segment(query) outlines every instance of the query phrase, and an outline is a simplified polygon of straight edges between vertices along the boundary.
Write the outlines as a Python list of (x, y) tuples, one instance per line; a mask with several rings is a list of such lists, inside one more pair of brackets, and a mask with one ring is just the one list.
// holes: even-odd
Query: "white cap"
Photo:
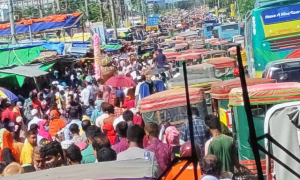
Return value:
[(31, 115), (34, 116), (37, 114), (38, 114), (38, 110), (36, 109), (32, 109), (31, 111)]

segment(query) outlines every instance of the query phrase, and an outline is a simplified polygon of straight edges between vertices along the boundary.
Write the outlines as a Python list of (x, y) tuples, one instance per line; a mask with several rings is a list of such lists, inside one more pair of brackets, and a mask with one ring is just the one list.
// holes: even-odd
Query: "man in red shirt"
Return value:
[(9, 120), (12, 122), (16, 122), (16, 118), (15, 115), (13, 111), (13, 107), (11, 103), (9, 102), (8, 101), (5, 105), (6, 109), (2, 112), (2, 116), (1, 119), (3, 122), (5, 118), (11, 119)]

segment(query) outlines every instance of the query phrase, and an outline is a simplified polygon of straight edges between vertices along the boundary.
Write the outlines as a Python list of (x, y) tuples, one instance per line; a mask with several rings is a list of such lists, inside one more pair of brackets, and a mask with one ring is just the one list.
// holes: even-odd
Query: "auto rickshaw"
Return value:
[[(139, 109), (142, 115), (143, 119), (145, 123), (154, 122), (159, 123), (166, 122), (170, 122), (171, 125), (177, 125), (182, 124), (187, 121), (186, 105), (186, 101), (185, 88), (179, 89), (172, 89), (153, 94), (139, 101)], [(207, 114), (207, 109), (205, 100), (204, 91), (202, 88), (189, 88), (189, 93), (190, 101), (191, 105), (198, 108), (200, 114), (200, 118), (204, 118)]]
[(203, 53), (205, 52), (201, 52), (197, 53), (193, 53), (183, 54), (179, 56), (176, 57), (176, 62), (178, 67), (182, 67), (182, 65), (184, 61), (188, 61), (190, 63), (197, 62), (201, 62), (201, 57), (202, 53)]
[(231, 58), (226, 57), (224, 58), (220, 58), (216, 60), (210, 60), (206, 62), (205, 60), (202, 62), (205, 62), (209, 64), (215, 65), (216, 71), (216, 78), (223, 80), (234, 79), (235, 75), (234, 77), (233, 71), (236, 66), (236, 62), (235, 60)]
[(176, 44), (174, 48), (174, 50), (175, 48), (177, 52), (184, 51), (182, 50), (187, 50), (188, 48), (188, 44), (186, 43), (182, 43), (180, 44)]
[[(257, 138), (261, 137), (264, 133), (265, 123), (265, 117), (268, 110), (275, 105), (287, 102), (298, 101), (300, 100), (300, 83), (290, 82), (285, 83), (275, 83), (260, 84), (247, 87), (250, 101), (252, 114)], [(257, 173), (255, 163), (253, 152), (251, 147), (249, 143), (249, 129), (248, 122), (243, 100), (242, 89), (240, 88), (235, 88), (230, 91), (229, 96), (229, 104), (231, 107), (233, 114), (234, 129), (233, 130), (236, 134), (238, 145), (239, 163), (243, 165), (254, 173)], [(263, 172), (266, 173), (266, 159), (264, 153), (260, 152), (260, 156), (262, 164)], [(264, 147), (264, 139), (257, 142)], [(288, 115), (285, 116), (288, 118)]]
[[(231, 109), (228, 107), (229, 103), (229, 94), (232, 88), (242, 87), (241, 86), (240, 78), (234, 78), (236, 79), (232, 79), (219, 82), (215, 83), (211, 85), (211, 94), (213, 109), (213, 111), (218, 113), (221, 124), (221, 129), (223, 134), (231, 135), (232, 131), (232, 126)], [(247, 86), (250, 86), (258, 84), (275, 83), (276, 81), (272, 79), (254, 78), (247, 78), (246, 80)]]
[[(187, 73), (188, 83), (189, 87), (200, 87), (204, 89), (206, 97), (206, 102), (209, 106), (211, 104), (210, 91), (211, 85), (215, 83), (220, 82), (221, 80), (215, 78), (215, 69), (214, 65), (207, 64), (203, 63), (205, 64), (191, 65), (193, 66), (187, 66)], [(181, 75), (179, 77), (171, 79), (168, 83), (168, 87), (171, 89), (183, 88), (185, 87), (184, 83), (183, 70), (182, 68), (179, 68), (180, 72)]]
[(213, 51), (209, 51), (207, 52), (202, 54), (202, 58), (205, 59), (209, 59), (219, 57), (228, 57), (228, 53), (226, 51), (222, 50), (211, 50)]

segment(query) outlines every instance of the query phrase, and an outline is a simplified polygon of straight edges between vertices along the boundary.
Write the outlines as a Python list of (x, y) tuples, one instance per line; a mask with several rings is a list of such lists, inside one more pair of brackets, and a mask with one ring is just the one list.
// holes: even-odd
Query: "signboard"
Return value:
[(277, 23), (285, 22), (289, 21), (298, 20), (300, 19), (300, 5), (293, 5), (289, 6), (286, 6), (270, 9), (264, 11), (263, 10), (261, 14), (264, 24), (267, 25)]
[(300, 19), (300, 5), (292, 5), (290, 6), (285, 6), (266, 10), (261, 12), (261, 18), (263, 22), (263, 27), (265, 35), (266, 38), (270, 37), (281, 36), (298, 33), (300, 33), (300, 27), (299, 29)]
[(158, 26), (159, 22), (159, 18), (155, 17), (148, 17), (147, 20), (147, 26)]

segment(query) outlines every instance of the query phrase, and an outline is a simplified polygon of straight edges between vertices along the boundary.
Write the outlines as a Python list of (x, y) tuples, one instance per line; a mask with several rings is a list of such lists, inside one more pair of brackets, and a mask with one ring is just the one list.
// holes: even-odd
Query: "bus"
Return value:
[(248, 66), (248, 70), (250, 77), (261, 77), (267, 63), (273, 61), (281, 59), (287, 59), (291, 57), (296, 58), (292, 55), (298, 54), (300, 47), (300, 1), (282, 0), (281, 1), (275, 0), (257, 0), (255, 9), (254, 9), (246, 15), (245, 24), (245, 38)]
[(215, 38), (226, 39), (224, 40), (232, 41), (232, 39), (235, 35), (236, 36), (240, 35), (240, 24), (238, 23), (234, 23), (232, 24), (224, 24), (217, 26), (214, 27), (212, 33), (212, 34), (214, 37)]
[(216, 25), (218, 25), (217, 21), (215, 20), (206, 20), (208, 21), (204, 21), (204, 23), (202, 27), (203, 29), (203, 37), (206, 38), (210, 38), (212, 37), (212, 33), (213, 29)]

